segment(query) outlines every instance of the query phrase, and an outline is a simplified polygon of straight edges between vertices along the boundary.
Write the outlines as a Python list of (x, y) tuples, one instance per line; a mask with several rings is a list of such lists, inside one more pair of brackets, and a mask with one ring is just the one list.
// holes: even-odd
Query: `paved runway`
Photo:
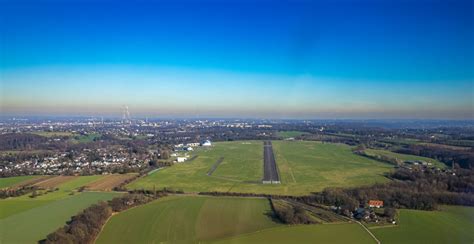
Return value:
[(264, 176), (262, 182), (265, 184), (278, 184), (280, 183), (280, 179), (278, 170), (273, 151), (272, 145), (270, 141), (264, 141)]

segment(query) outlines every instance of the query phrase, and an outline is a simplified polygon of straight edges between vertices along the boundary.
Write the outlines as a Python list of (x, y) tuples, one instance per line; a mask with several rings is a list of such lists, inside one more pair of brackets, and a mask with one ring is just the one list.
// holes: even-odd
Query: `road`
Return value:
[(280, 178), (278, 170), (273, 151), (272, 144), (270, 141), (264, 141), (264, 176), (262, 182), (265, 184), (279, 184), (280, 182)]

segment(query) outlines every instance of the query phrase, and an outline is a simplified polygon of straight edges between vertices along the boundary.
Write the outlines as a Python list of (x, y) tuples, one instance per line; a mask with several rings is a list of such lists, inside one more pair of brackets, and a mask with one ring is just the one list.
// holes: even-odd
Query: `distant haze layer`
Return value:
[(163, 3), (159, 2), (121, 3), (78, 1), (71, 2), (49, 1), (16, 2), (0, 2), (0, 108), (2, 115), (71, 115), (120, 116), (123, 106), (128, 106), (132, 115), (149, 116), (202, 117), (307, 118), (395, 118), (474, 119), (474, 22), (472, 1), (439, 2), (431, 1), (341, 1), (336, 4), (329, 1), (289, 3), (275, 2), (200, 2)]

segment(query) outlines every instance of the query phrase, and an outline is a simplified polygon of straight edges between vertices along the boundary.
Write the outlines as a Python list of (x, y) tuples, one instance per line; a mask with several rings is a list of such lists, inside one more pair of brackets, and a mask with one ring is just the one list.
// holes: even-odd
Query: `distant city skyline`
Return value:
[(186, 1), (175, 3), (155, 2), (125, 3), (77, 1), (67, 2), (53, 1), (23, 2), (5, 1), (0, 4), (0, 107), (2, 115), (22, 116), (27, 115), (57, 115), (120, 116), (124, 105), (128, 106), (132, 116), (168, 117), (338, 119), (474, 119), (474, 5), (472, 1), (437, 2), (436, 1), (356, 1), (277, 3), (265, 1), (252, 2), (207, 2), (201, 3)]

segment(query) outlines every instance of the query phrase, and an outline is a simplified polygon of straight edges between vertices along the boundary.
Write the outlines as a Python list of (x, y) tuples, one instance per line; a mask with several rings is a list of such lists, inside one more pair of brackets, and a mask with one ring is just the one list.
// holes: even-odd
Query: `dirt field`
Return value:
[(85, 187), (89, 190), (96, 191), (109, 191), (113, 189), (115, 187), (119, 185), (126, 180), (130, 179), (136, 176), (138, 174), (115, 174), (113, 175), (107, 175), (96, 181), (90, 183)]
[(59, 185), (74, 179), (75, 178), (79, 176), (57, 176), (55, 177), (47, 178), (47, 179), (40, 181), (33, 185), (44, 188), (51, 188), (59, 186)]

